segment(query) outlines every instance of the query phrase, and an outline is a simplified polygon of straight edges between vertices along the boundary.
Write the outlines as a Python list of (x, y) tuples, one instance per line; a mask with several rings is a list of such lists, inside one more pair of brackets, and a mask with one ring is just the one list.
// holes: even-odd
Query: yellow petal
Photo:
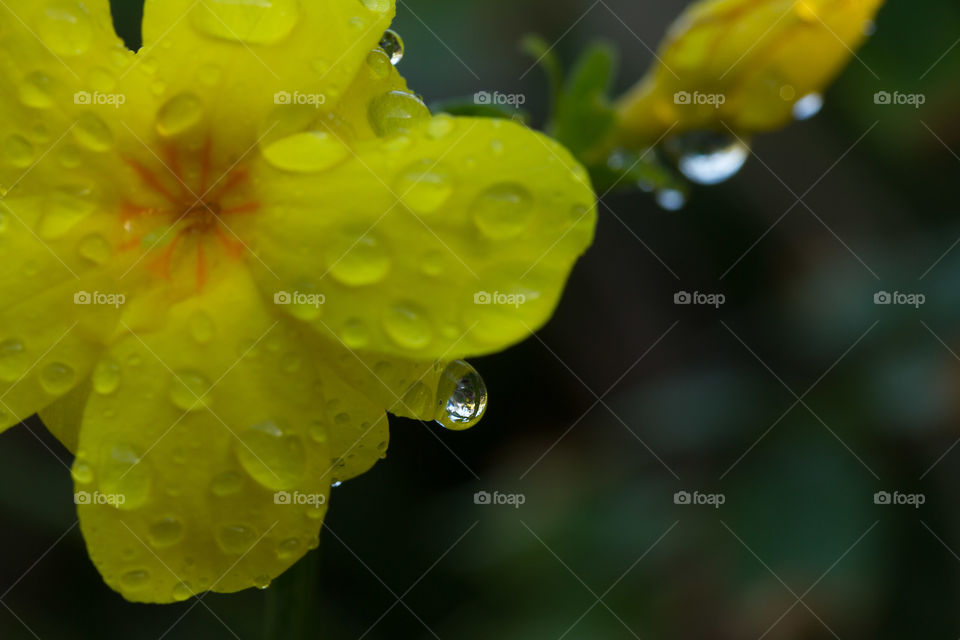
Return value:
[(158, 98), (156, 130), (164, 138), (189, 137), (192, 132), (210, 132), (215, 149), (227, 148), (239, 155), (267, 135), (304, 130), (307, 122), (332, 111), (353, 80), (371, 49), (378, 43), (395, 13), (394, 0), (271, 0), (264, 2), (228, 0), (148, 0), (145, 5), (144, 48), (139, 52), (140, 66), (152, 75), (154, 92)]
[(277, 169), (265, 161), (253, 169), (263, 196), (264, 208), (251, 223), (250, 245), (259, 258), (251, 262), (264, 293), (284, 311), (355, 350), (422, 362), (443, 361), (497, 351), (526, 337), (551, 317), (573, 263), (591, 242), (595, 221), (594, 197), (584, 170), (556, 143), (517, 124), (503, 121), (438, 116), (408, 134), (361, 143), (337, 166), (317, 173), (300, 173)]
[(867, 35), (869, 23), (883, 0), (702, 0), (688, 9), (674, 24), (658, 53), (658, 61), (644, 79), (620, 101), (621, 141), (634, 147), (653, 143), (672, 126), (674, 132), (706, 128), (722, 128), (721, 121), (732, 128), (747, 133), (777, 129), (791, 120), (793, 105), (804, 96), (822, 91), (848, 62)]
[(115, 281), (101, 273), (78, 280), (71, 279), (61, 284), (36, 293), (20, 302), (14, 302), (0, 310), (0, 430), (14, 425), (46, 407), (84, 382), (89, 375), (119, 320), (125, 293), (106, 294)]
[[(337, 378), (327, 376), (304, 348), (303, 330), (265, 305), (243, 269), (231, 268), (213, 271), (203, 294), (181, 300), (149, 302), (164, 319), (135, 325), (105, 354), (118, 373), (116, 384), (92, 392), (85, 410), (74, 474), (77, 491), (90, 495), (90, 502), (79, 506), (81, 524), (92, 558), (109, 585), (132, 601), (171, 602), (205, 590), (229, 592), (268, 583), (316, 544), (331, 482), (366, 469), (359, 459), (376, 459), (380, 453), (356, 432), (364, 428), (367, 436), (385, 428), (385, 418), (355, 393), (347, 393)], [(331, 460), (334, 446), (344, 465)]]

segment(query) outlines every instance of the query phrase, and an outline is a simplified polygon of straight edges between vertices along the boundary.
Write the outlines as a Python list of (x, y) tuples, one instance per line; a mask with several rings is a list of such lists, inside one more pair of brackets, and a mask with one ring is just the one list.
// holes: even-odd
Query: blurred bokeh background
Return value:
[[(669, 214), (640, 192), (605, 197), (595, 247), (579, 262), (557, 315), (541, 333), (505, 353), (474, 361), (490, 387), (490, 410), (481, 425), (463, 434), (412, 421), (393, 420), (390, 454), (369, 473), (335, 490), (320, 547), (270, 588), (160, 607), (128, 604), (104, 585), (87, 556), (75, 517), (67, 452), (35, 422), (4, 433), (0, 450), (0, 638), (32, 638), (23, 621), (42, 640), (82, 638), (565, 639), (790, 640), (825, 638), (955, 638), (960, 636), (960, 446), (960, 321), (960, 120), (960, 6), (954, 0), (890, 1), (878, 16), (876, 33), (828, 92), (821, 115), (755, 141), (755, 158), (728, 184), (695, 190), (686, 209)], [(488, 0), (484, 2), (402, 0), (396, 27), (407, 43), (401, 70), (428, 102), (485, 90), (524, 94), (535, 118), (544, 118), (545, 79), (516, 45), (527, 32), (544, 36), (568, 64), (591, 40), (608, 39), (622, 54), (617, 89), (624, 90), (644, 72), (667, 25), (689, 4), (681, 0)], [(114, 2), (120, 31), (133, 42), (138, 37), (139, 1)], [(725, 294), (722, 308), (674, 305), (674, 293), (683, 291)], [(921, 108), (875, 105), (875, 91), (925, 94)], [(876, 291), (923, 293), (922, 307), (874, 305)], [(923, 496), (923, 506), (875, 504), (875, 492)], [(675, 503), (681, 491), (723, 495), (720, 506)], [(476, 504), (475, 493), (519, 496), (520, 505)]]

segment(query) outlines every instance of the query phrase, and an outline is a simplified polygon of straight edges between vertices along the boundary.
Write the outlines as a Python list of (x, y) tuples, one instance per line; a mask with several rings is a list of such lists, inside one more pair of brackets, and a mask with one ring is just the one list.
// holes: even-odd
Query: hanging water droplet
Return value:
[(449, 364), (441, 375), (437, 391), (437, 411), (434, 419), (444, 427), (451, 430), (465, 430), (477, 424), (485, 413), (488, 398), (486, 385), (478, 372), (470, 365), (463, 361), (454, 361)]
[(378, 46), (389, 56), (391, 64), (396, 65), (402, 60), (404, 53), (404, 44), (402, 38), (395, 31), (388, 29), (384, 34)]
[(729, 134), (707, 131), (697, 131), (680, 135), (670, 139), (664, 143), (664, 150), (676, 160), (677, 167), (683, 175), (693, 182), (702, 185), (713, 185), (721, 183), (731, 178), (743, 167), (750, 153), (749, 147), (737, 137)]
[(817, 93), (813, 93), (805, 95), (794, 104), (792, 112), (795, 119), (800, 121), (812, 118), (818, 114), (822, 109), (824, 102), (822, 95)]
[(662, 208), (668, 211), (677, 211), (683, 208), (686, 204), (687, 197), (680, 191), (676, 189), (668, 188), (658, 190), (655, 195), (656, 203)]

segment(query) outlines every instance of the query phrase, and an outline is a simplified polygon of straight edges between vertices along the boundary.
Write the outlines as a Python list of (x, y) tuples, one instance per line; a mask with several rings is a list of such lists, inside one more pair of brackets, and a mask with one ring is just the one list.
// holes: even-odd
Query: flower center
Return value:
[(194, 260), (197, 288), (202, 289), (207, 278), (208, 253), (216, 249), (216, 257), (242, 258), (246, 252), (246, 246), (234, 230), (242, 215), (256, 212), (261, 207), (254, 196), (248, 171), (239, 160), (228, 164), (226, 171), (217, 171), (218, 165), (213, 161), (211, 144), (208, 140), (201, 149), (194, 151), (169, 147), (146, 162), (126, 156), (124, 161), (138, 176), (140, 184), (124, 202), (121, 211), (121, 223), (129, 239), (123, 248), (129, 250), (140, 249), (143, 262), (158, 276), (171, 280), (173, 269), (185, 260)]

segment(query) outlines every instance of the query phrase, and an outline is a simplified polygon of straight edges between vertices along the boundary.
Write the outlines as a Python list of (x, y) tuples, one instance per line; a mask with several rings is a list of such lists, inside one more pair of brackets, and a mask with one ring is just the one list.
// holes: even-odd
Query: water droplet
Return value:
[(282, 138), (266, 147), (263, 152), (265, 159), (277, 168), (287, 171), (305, 173), (313, 173), (327, 170), (344, 160), (351, 152), (338, 137), (328, 131), (310, 131)]
[(264, 574), (254, 577), (253, 582), (254, 586), (259, 589), (263, 590), (268, 588), (272, 581), (269, 575)]
[(92, 151), (101, 152), (109, 150), (113, 145), (113, 132), (107, 124), (97, 116), (91, 113), (83, 113), (77, 120), (77, 125), (73, 130), (73, 135), (81, 145)]
[(35, 156), (34, 146), (26, 139), (18, 135), (14, 135), (9, 137), (4, 141), (2, 157), (12, 166), (18, 168), (27, 168), (33, 163)]
[(465, 430), (477, 424), (483, 416), (486, 409), (488, 398), (486, 386), (480, 374), (470, 365), (463, 361), (453, 361), (445, 368), (441, 376), (437, 391), (437, 409), (434, 420), (449, 430)]
[(84, 113), (77, 120), (77, 125), (73, 130), (73, 134), (79, 143), (88, 149), (99, 152), (106, 151), (113, 146), (113, 133), (103, 120), (91, 113)]
[(81, 155), (78, 147), (72, 144), (65, 144), (57, 157), (64, 168), (71, 169), (77, 168), (81, 162)]
[(474, 222), (484, 235), (492, 239), (504, 239), (516, 236), (523, 232), (531, 222), (534, 212), (534, 198), (524, 186), (514, 183), (502, 183), (490, 187), (478, 196), (471, 206), (471, 215)]
[(389, 337), (400, 347), (413, 350), (422, 349), (430, 343), (433, 334), (431, 325), (424, 311), (412, 303), (399, 303), (392, 306), (387, 312), (383, 320), (384, 329)]
[(268, 488), (277, 490), (290, 488), (304, 477), (306, 470), (306, 451), (300, 436), (285, 433), (279, 426), (272, 422), (264, 422), (247, 429), (241, 436), (241, 442), (237, 443), (237, 452), (240, 463), (255, 481)]
[(65, 363), (57, 362), (52, 362), (43, 367), (40, 373), (40, 381), (45, 390), (52, 395), (58, 396), (64, 394), (72, 388), (76, 378), (76, 373), (74, 369)]
[(49, 48), (56, 54), (62, 57), (70, 57), (82, 54), (89, 48), (93, 38), (93, 23), (88, 13), (82, 3), (64, 0), (49, 3), (40, 18), (37, 28), (40, 37)]
[(684, 193), (676, 189), (667, 188), (657, 190), (655, 194), (655, 200), (660, 207), (668, 211), (677, 211), (683, 208), (686, 204), (687, 199)]
[(257, 534), (250, 528), (241, 524), (229, 524), (220, 527), (217, 534), (217, 540), (219, 545), (225, 552), (233, 554), (241, 554), (247, 552), (250, 548), (257, 540)]
[(209, 405), (210, 398), (207, 394), (212, 386), (208, 379), (200, 373), (195, 371), (183, 371), (177, 373), (174, 377), (170, 391), (170, 398), (174, 405), (185, 411), (196, 411)]
[(392, 5), (391, 0), (360, 0), (362, 5), (368, 9), (380, 13), (388, 11)]
[(165, 517), (153, 523), (149, 528), (148, 535), (150, 543), (155, 547), (161, 548), (170, 546), (179, 542), (183, 535), (183, 525), (177, 518), (171, 517)]
[(197, 311), (192, 314), (188, 322), (190, 335), (199, 344), (205, 344), (210, 342), (214, 336), (215, 330), (214, 323), (208, 314), (202, 311)]
[(39, 228), (40, 236), (46, 240), (54, 240), (63, 237), (79, 222), (92, 213), (96, 207), (94, 200), (94, 187), (89, 185), (67, 185), (55, 189), (46, 202), (45, 212)]
[(790, 84), (786, 84), (780, 87), (779, 94), (782, 100), (787, 101), (792, 101), (796, 96), (796, 90), (794, 86)]
[(397, 186), (397, 190), (404, 204), (416, 214), (429, 214), (434, 212), (447, 202), (453, 192), (453, 181), (445, 169), (434, 161), (428, 159), (424, 159), (409, 166), (401, 173)]
[(370, 335), (364, 322), (357, 318), (352, 318), (345, 322), (341, 331), (340, 336), (346, 346), (351, 349), (361, 349), (369, 344)]
[(676, 159), (678, 169), (690, 180), (700, 185), (713, 185), (721, 183), (732, 177), (743, 167), (750, 153), (749, 147), (736, 137), (728, 134), (705, 131), (695, 131), (671, 138), (664, 143), (664, 149)]
[(298, 556), (302, 545), (301, 541), (297, 538), (290, 538), (281, 542), (278, 546), (276, 552), (277, 556), (282, 560), (288, 560)]
[(824, 100), (821, 94), (815, 93), (811, 93), (802, 97), (794, 104), (792, 112), (795, 119), (801, 121), (809, 119), (814, 117), (821, 111), (824, 104)]
[(92, 482), (94, 478), (94, 474), (93, 469), (89, 463), (79, 455), (77, 456), (71, 468), (71, 475), (75, 482), (79, 484), (88, 484)]
[(172, 597), (175, 601), (181, 602), (186, 600), (193, 596), (194, 594), (192, 587), (186, 582), (180, 582), (173, 588)]
[(228, 471), (217, 475), (213, 480), (211, 486), (211, 492), (218, 497), (226, 497), (237, 493), (241, 490), (243, 483), (243, 478), (239, 473), (232, 471)]
[(209, 36), (228, 41), (264, 45), (277, 43), (287, 37), (300, 20), (300, 6), (298, 0), (206, 0), (193, 11), (193, 24), (196, 29)]
[(90, 234), (81, 239), (78, 248), (80, 255), (95, 264), (103, 264), (112, 256), (112, 248), (106, 239), (101, 234)]
[(404, 53), (404, 44), (402, 38), (395, 31), (388, 29), (385, 32), (378, 46), (387, 54), (392, 65), (396, 65), (402, 60)]
[(333, 277), (341, 283), (351, 286), (369, 285), (381, 281), (390, 270), (391, 260), (382, 242), (375, 233), (364, 227), (348, 227), (343, 228), (334, 239), (326, 253), (328, 266)]
[(427, 127), (427, 136), (432, 139), (441, 139), (446, 137), (452, 133), (456, 126), (456, 122), (454, 118), (446, 114), (439, 114), (431, 119)]
[(27, 359), (27, 351), (22, 341), (18, 339), (8, 339), (0, 343), (0, 380), (7, 382), (12, 382), (20, 378), (28, 369), (31, 366)]
[(416, 95), (400, 90), (389, 92), (371, 100), (368, 109), (368, 120), (375, 133), (379, 136), (389, 136), (408, 133), (420, 124), (430, 119), (430, 112), (421, 99)]
[(38, 109), (45, 109), (51, 107), (53, 104), (52, 90), (54, 82), (50, 76), (41, 72), (35, 72), (28, 75), (23, 81), (20, 86), (19, 94), (21, 100), (26, 106)]
[(118, 388), (121, 381), (121, 370), (119, 364), (111, 358), (107, 357), (100, 360), (95, 367), (92, 377), (92, 382), (94, 390), (98, 393), (105, 395), (111, 394)]
[(121, 576), (121, 584), (124, 589), (133, 591), (142, 589), (146, 587), (150, 584), (150, 574), (148, 570), (144, 569), (137, 569), (128, 571)]
[(391, 71), (392, 67), (390, 59), (385, 52), (378, 49), (375, 49), (368, 54), (367, 61), (367, 65), (374, 77), (382, 80), (388, 77)]
[(152, 485), (152, 474), (147, 462), (142, 457), (132, 446), (124, 444), (117, 444), (111, 448), (105, 462), (102, 466), (102, 476), (100, 484), (100, 489), (102, 493), (114, 496), (123, 496), (123, 500), (118, 500), (116, 506), (121, 509), (128, 510), (136, 509), (146, 503), (149, 498)]
[(172, 137), (182, 133), (195, 125), (200, 121), (203, 114), (203, 104), (197, 96), (189, 92), (184, 92), (172, 98), (162, 106), (157, 115), (156, 127), (158, 132), (165, 137)]

